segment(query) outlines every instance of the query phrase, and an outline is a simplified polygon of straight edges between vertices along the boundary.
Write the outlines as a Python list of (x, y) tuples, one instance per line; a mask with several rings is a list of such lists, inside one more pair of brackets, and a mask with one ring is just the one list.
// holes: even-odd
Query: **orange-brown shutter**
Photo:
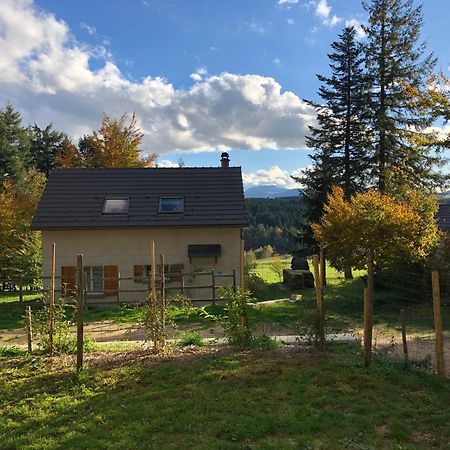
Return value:
[(117, 295), (118, 287), (118, 265), (109, 265), (104, 267), (104, 291), (105, 295)]
[[(171, 265), (170, 266), (170, 281), (176, 282), (180, 282), (182, 278), (181, 272), (182, 273), (184, 270), (184, 265), (182, 264), (173, 264)], [(176, 274), (180, 274), (181, 275), (174, 275)]]
[(75, 266), (61, 266), (61, 273), (62, 295), (64, 297), (69, 297), (75, 295), (76, 291), (76, 270)]
[(144, 278), (144, 265), (134, 265), (134, 282), (141, 283), (139, 282), (143, 282)]

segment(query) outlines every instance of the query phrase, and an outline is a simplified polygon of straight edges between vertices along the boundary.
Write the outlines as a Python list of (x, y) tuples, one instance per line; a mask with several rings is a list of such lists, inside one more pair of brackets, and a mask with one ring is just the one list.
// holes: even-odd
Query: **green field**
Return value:
[(42, 358), (0, 360), (0, 449), (149, 449), (210, 448), (233, 449), (373, 449), (378, 448), (401, 449), (446, 449), (450, 440), (450, 383), (399, 366), (376, 361), (371, 370), (363, 369), (358, 348), (340, 345), (322, 354), (296, 347), (267, 351), (237, 353), (226, 350), (166, 357), (158, 361), (145, 352), (93, 355), (87, 363), (90, 367), (79, 376), (73, 374), (73, 361), (62, 358), (50, 361)]

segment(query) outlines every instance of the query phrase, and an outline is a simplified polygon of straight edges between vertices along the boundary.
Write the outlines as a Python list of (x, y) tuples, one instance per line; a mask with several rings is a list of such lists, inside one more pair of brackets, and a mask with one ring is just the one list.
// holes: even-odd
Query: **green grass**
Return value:
[(177, 359), (146, 363), (141, 351), (133, 360), (133, 354), (110, 356), (108, 362), (97, 358), (88, 370), (75, 377), (72, 369), (54, 359), (50, 365), (44, 358), (8, 363), (0, 371), (0, 449), (15, 449), (177, 449), (181, 448), (206, 449), (364, 449), (384, 448), (395, 449), (446, 449), (450, 440), (450, 383), (397, 366), (376, 362), (371, 369), (362, 368), (362, 357), (354, 348), (336, 347), (331, 351), (321, 355), (303, 350), (233, 353), (221, 352), (212, 354), (190, 355)]

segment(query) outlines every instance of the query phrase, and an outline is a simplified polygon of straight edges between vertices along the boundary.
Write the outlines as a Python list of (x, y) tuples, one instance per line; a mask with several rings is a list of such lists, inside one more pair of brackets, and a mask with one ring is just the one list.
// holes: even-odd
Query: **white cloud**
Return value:
[(202, 80), (207, 73), (207, 69), (203, 66), (203, 67), (198, 68), (195, 72), (190, 75), (190, 78), (197, 82)]
[(90, 26), (84, 22), (81, 22), (80, 25), (81, 28), (89, 34), (91, 35), (95, 35), (97, 32), (95, 27), (91, 26)]
[(287, 22), (289, 25), (293, 25), (295, 24), (295, 20), (291, 18), (289, 18), (288, 17)]
[(278, 58), (274, 58), (272, 61), (274, 64), (275, 65), (278, 67), (282, 66), (281, 65), (281, 60)]
[(287, 4), (297, 4), (299, 0), (278, 0), (278, 4), (280, 5)]
[(249, 22), (245, 22), (246, 27), (251, 31), (259, 34), (263, 34), (267, 31), (266, 30), (262, 24), (258, 22), (254, 19), (253, 19)]
[(342, 21), (342, 18), (331, 14), (332, 8), (328, 3), (327, 0), (318, 0), (315, 4), (315, 11), (316, 15), (320, 18), (323, 24), (330, 27), (334, 27), (335, 26)]
[[(78, 137), (98, 127), (103, 111), (116, 117), (135, 110), (144, 138), (145, 149), (162, 153), (174, 150), (189, 151), (207, 151), (234, 148), (252, 149), (269, 148), (305, 148), (305, 135), (315, 119), (315, 111), (292, 92), (283, 91), (281, 86), (274, 78), (257, 75), (238, 75), (230, 73), (207, 75), (205, 67), (195, 71), (201, 78), (188, 89), (177, 89), (162, 77), (147, 77), (138, 81), (127, 78), (105, 53), (76, 41), (65, 22), (56, 19), (53, 15), (36, 9), (31, 0), (2, 0), (0, 18), (0, 105), (10, 101), (21, 110), (26, 120), (36, 122), (42, 126), (52, 122), (55, 127)], [(91, 68), (92, 59), (105, 58), (98, 69)]]
[(169, 160), (165, 159), (157, 162), (157, 166), (161, 168), (177, 168), (179, 167), (179, 163), (175, 163)]
[(348, 27), (354, 27), (356, 31), (356, 35), (358, 39), (363, 39), (366, 35), (365, 31), (364, 30), (360, 21), (354, 18), (347, 20), (346, 21), (345, 26)]
[(291, 176), (300, 176), (305, 168), (300, 168), (290, 172), (282, 169), (278, 166), (274, 166), (267, 170), (262, 169), (252, 173), (243, 173), (243, 181), (246, 187), (265, 185), (274, 185), (288, 189), (300, 188), (299, 184), (292, 179)]

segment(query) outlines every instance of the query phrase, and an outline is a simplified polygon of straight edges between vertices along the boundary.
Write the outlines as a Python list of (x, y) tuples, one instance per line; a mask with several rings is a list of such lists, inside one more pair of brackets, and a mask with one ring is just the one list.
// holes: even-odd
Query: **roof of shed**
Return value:
[(450, 231), (450, 204), (439, 204), (439, 209), (436, 216), (438, 227), (442, 230), (446, 231)]
[[(246, 212), (240, 166), (229, 168), (157, 168), (135, 169), (57, 169), (51, 173), (32, 223), (32, 228), (36, 230), (53, 229), (123, 228), (140, 227), (248, 226), (248, 217)], [(105, 198), (124, 197), (130, 198), (128, 214), (102, 214)], [(159, 213), (159, 202), (161, 197), (182, 197), (184, 201), (184, 213)]]

